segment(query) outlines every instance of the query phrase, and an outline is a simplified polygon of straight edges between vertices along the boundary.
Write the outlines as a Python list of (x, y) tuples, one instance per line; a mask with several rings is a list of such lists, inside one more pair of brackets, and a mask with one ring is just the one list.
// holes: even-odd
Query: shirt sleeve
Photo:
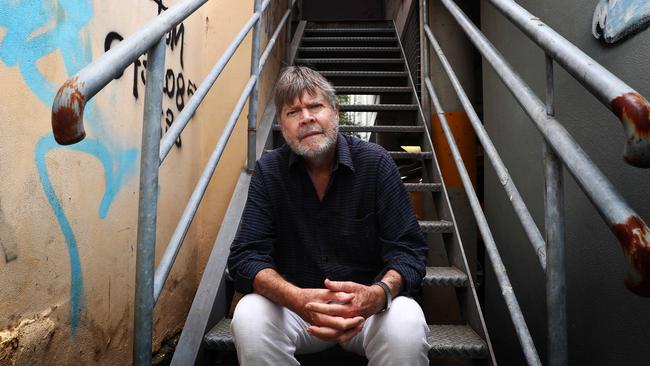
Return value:
[(384, 268), (375, 280), (380, 280), (389, 269), (393, 269), (400, 273), (403, 278), (403, 286), (401, 294), (414, 295), (419, 291), (422, 280), (425, 274), (426, 258), (428, 247), (425, 239), (415, 215), (410, 198), (401, 180), (398, 169), (392, 158), (385, 151), (378, 165), (378, 183), (376, 199), (377, 215), (379, 234), (379, 243), (381, 247), (381, 256), (384, 263)]
[(259, 162), (257, 162), (250, 182), (247, 200), (236, 236), (231, 246), (228, 262), (229, 273), (233, 277), (235, 289), (244, 295), (253, 292), (253, 280), (258, 272), (266, 268), (275, 268), (275, 264), (271, 255), (276, 237), (275, 225), (271, 201), (264, 185), (262, 169)]

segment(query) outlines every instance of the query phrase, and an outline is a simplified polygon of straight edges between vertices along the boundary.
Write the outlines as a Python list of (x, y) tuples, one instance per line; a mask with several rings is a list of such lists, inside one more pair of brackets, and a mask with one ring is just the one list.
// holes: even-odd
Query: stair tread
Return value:
[(324, 37), (303, 37), (301, 41), (344, 41), (342, 42), (351, 41), (397, 41), (397, 37), (370, 37), (348, 36)]
[(382, 33), (393, 33), (396, 31), (392, 28), (360, 28), (349, 27), (345, 28), (306, 28), (305, 31), (307, 33), (344, 33), (349, 32), (370, 33), (375, 33), (373, 32)]
[(404, 185), (407, 191), (412, 192), (437, 192), (441, 191), (441, 184), (439, 183), (404, 183)]
[(383, 86), (336, 86), (335, 84), (334, 88), (338, 94), (353, 93), (411, 93), (413, 88), (409, 87)]
[(430, 344), (429, 357), (432, 358), (450, 357), (475, 358), (484, 358), (488, 356), (488, 351), (486, 342), (470, 327), (465, 325), (429, 325), (428, 343)]
[(395, 52), (400, 51), (400, 47), (366, 47), (362, 46), (356, 47), (351, 46), (349, 47), (299, 47), (298, 51), (391, 51)]
[(463, 287), (467, 286), (468, 280), (467, 274), (455, 267), (426, 267), (426, 274), (422, 281), (423, 285), (430, 286), (446, 286)]
[(420, 227), (424, 233), (449, 233), (453, 232), (454, 226), (452, 222), (445, 220), (418, 220)]
[(395, 151), (388, 151), (389, 155), (394, 159), (428, 159), (432, 158), (433, 154), (430, 152), (415, 152)]
[(296, 64), (302, 64), (309, 63), (313, 64), (328, 63), (385, 63), (392, 64), (403, 63), (403, 60), (400, 58), (297, 58), (295, 61)]
[(341, 111), (414, 111), (418, 109), (418, 106), (415, 104), (352, 104), (354, 105), (347, 104), (343, 104), (339, 106)]
[(320, 71), (320, 75), (321, 74), (326, 77), (339, 76), (339, 77), (344, 76), (354, 76), (377, 77), (385, 76), (398, 77), (404, 77), (409, 75), (406, 71)]
[[(428, 325), (429, 329), (428, 342), (431, 346), (429, 353), (429, 357), (462, 357), (481, 358), (487, 356), (487, 347), (485, 343), (470, 327), (463, 325)], [(203, 338), (207, 348), (217, 351), (226, 352), (235, 352), (234, 340), (230, 329), (231, 319), (224, 318), (215, 325)]]
[[(414, 126), (406, 125), (408, 126), (392, 125), (387, 126), (383, 125), (382, 126), (374, 125), (368, 126), (358, 125), (343, 125), (339, 127), (339, 131), (342, 132), (411, 132), (415, 133), (424, 131), (424, 126)], [(276, 124), (272, 127), (274, 131), (280, 131), (280, 126)]]

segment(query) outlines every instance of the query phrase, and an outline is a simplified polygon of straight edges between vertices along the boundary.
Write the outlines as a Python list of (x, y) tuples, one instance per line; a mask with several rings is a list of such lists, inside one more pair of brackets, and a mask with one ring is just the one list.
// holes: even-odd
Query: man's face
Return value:
[(317, 160), (322, 160), (335, 145), (337, 137), (339, 120), (338, 111), (333, 108), (325, 96), (319, 91), (315, 96), (305, 92), (300, 98), (296, 98), (292, 103), (283, 106), (280, 112), (280, 127), (285, 140), (295, 153), (308, 159)]

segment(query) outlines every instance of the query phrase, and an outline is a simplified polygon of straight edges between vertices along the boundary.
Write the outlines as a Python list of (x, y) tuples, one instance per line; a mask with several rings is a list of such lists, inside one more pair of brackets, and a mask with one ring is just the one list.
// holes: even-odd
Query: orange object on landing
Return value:
[[(466, 113), (462, 112), (446, 112), (445, 116), (452, 132), (464, 163), (475, 188), (476, 186), (476, 159), (477, 151), (475, 134)], [(462, 183), (456, 167), (448, 144), (436, 114), (432, 116), (432, 140), (442, 175), (446, 185), (449, 188), (462, 188)]]

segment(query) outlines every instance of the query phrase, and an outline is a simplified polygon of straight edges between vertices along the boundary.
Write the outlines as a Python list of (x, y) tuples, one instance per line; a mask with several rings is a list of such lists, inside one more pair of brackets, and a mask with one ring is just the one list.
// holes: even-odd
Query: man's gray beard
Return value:
[(335, 146), (338, 135), (338, 123), (332, 130), (325, 133), (325, 140), (319, 144), (316, 148), (311, 148), (300, 143), (294, 140), (287, 140), (283, 129), (282, 132), (292, 151), (305, 159), (316, 162), (323, 161)]

